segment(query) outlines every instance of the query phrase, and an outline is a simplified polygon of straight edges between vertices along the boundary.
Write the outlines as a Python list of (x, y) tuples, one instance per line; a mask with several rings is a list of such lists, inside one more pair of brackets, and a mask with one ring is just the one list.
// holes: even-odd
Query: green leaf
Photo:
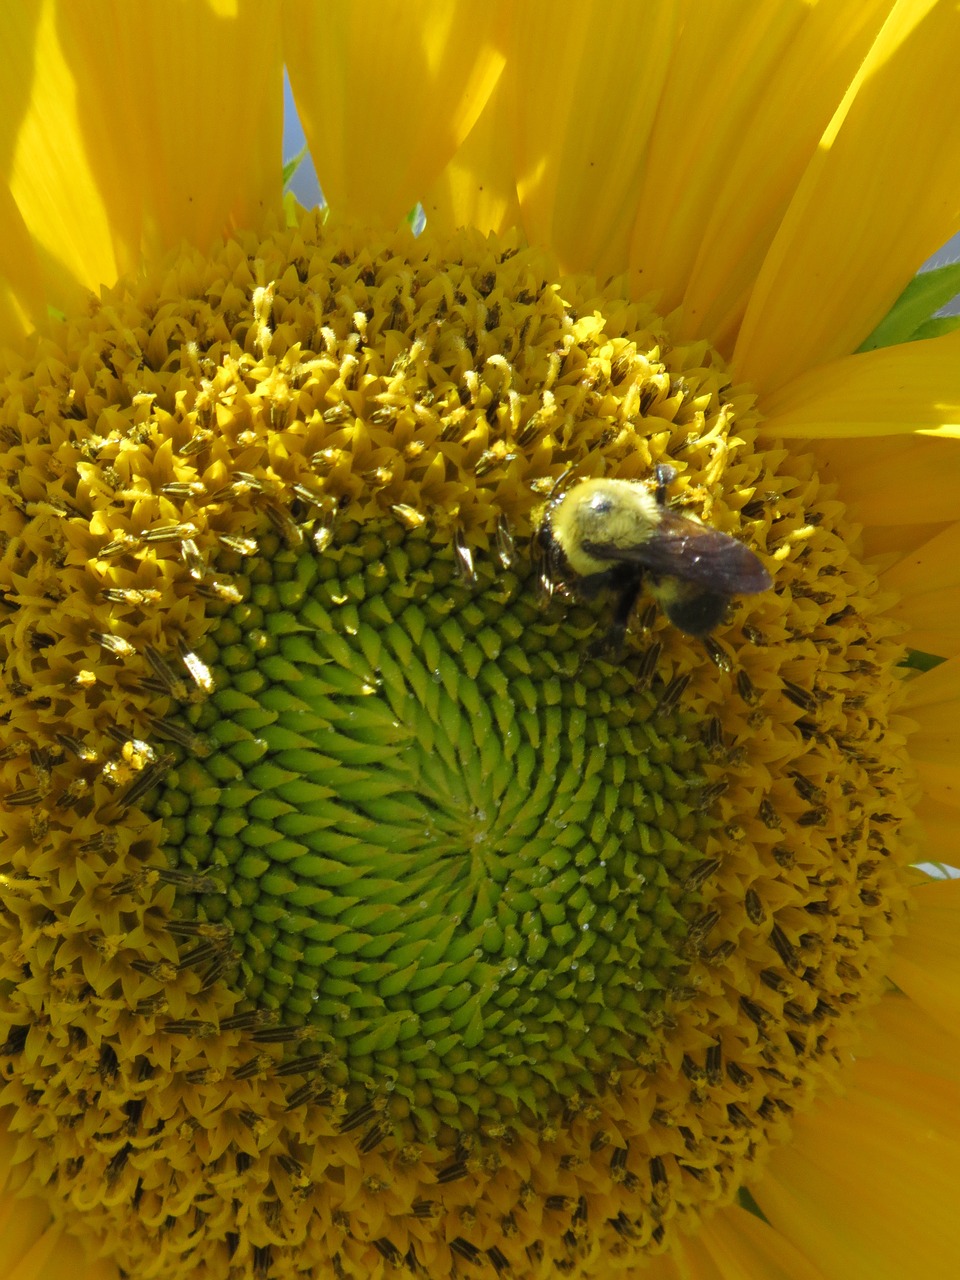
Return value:
[(304, 145), (298, 153), (293, 157), (285, 162), (283, 166), (283, 186), (285, 190), (289, 185), (300, 166), (308, 154), (308, 146), (305, 142)]
[(745, 1187), (741, 1186), (737, 1193), (737, 1199), (740, 1206), (766, 1223), (768, 1221), (750, 1191)]
[(923, 672), (931, 670), (943, 663), (946, 659), (940, 656), (928, 654), (922, 651), (910, 650), (905, 658), (898, 665), (902, 667)]
[(922, 336), (935, 336), (931, 333), (920, 334), (921, 327), (933, 322), (934, 313), (960, 293), (960, 262), (918, 273), (905, 289), (886, 316), (857, 350), (862, 352), (918, 339)]
[(960, 327), (960, 315), (949, 315), (947, 316), (935, 316), (928, 320), (918, 327), (913, 336), (914, 340), (919, 340), (942, 336), (955, 330)]

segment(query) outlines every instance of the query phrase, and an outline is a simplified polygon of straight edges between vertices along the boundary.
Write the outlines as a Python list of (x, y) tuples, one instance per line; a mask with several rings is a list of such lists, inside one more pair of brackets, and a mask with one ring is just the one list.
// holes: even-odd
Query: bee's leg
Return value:
[(662, 507), (666, 505), (666, 495), (668, 487), (676, 479), (677, 473), (675, 468), (668, 464), (657, 464), (654, 469), (655, 483), (655, 498), (658, 505)]
[(642, 578), (638, 575), (631, 584), (625, 586), (618, 599), (608, 634), (608, 644), (611, 650), (618, 658), (622, 656), (627, 627), (641, 589)]
[(612, 621), (604, 636), (592, 646), (595, 656), (603, 656), (617, 662), (622, 658), (627, 627), (642, 587), (643, 577), (642, 573), (634, 570), (617, 585), (618, 593)]
[(543, 575), (537, 579), (535, 590), (535, 598), (537, 606), (541, 612), (546, 612), (551, 602), (554, 592), (554, 585), (550, 579)]

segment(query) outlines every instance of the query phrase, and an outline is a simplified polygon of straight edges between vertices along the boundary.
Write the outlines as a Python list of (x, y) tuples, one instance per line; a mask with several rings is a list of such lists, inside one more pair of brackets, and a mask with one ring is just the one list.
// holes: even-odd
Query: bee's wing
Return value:
[(731, 536), (664, 508), (658, 522), (647, 537), (625, 546), (611, 542), (585, 541), (583, 546), (594, 557), (611, 561), (636, 564), (657, 574), (664, 574), (706, 587), (723, 594), (751, 594), (767, 590), (771, 585), (770, 575), (754, 552)]

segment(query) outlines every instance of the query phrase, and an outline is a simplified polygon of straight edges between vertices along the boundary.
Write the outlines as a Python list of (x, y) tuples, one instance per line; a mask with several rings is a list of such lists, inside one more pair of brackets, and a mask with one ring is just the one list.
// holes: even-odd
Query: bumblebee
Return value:
[(536, 523), (532, 552), (548, 597), (557, 585), (587, 599), (606, 589), (617, 595), (609, 639), (614, 650), (621, 648), (629, 619), (641, 590), (646, 586), (673, 626), (688, 635), (705, 638), (721, 621), (732, 596), (759, 593), (771, 587), (771, 577), (755, 553), (733, 537), (667, 507), (666, 492), (677, 475), (673, 467), (660, 464), (655, 469), (655, 485), (615, 479), (587, 479), (550, 498)]

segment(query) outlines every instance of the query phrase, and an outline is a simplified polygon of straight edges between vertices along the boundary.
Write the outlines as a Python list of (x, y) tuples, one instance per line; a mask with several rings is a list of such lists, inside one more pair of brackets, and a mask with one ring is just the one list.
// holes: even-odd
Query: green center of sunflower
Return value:
[(309, 1027), (343, 1065), (353, 1104), (387, 1086), (395, 1118), (415, 1117), (408, 1137), (433, 1136), (439, 1121), (470, 1130), (483, 1120), (557, 1112), (575, 1092), (593, 1092), (598, 1071), (634, 1064), (648, 1051), (673, 989), (686, 971), (685, 940), (700, 897), (684, 885), (703, 857), (707, 752), (690, 709), (665, 709), (662, 689), (638, 689), (639, 654), (617, 666), (583, 654), (583, 641), (596, 629), (593, 614), (563, 608), (544, 616), (532, 591), (531, 570), (483, 562), (468, 583), (457, 579), (451, 547), (437, 547), (422, 533), (371, 523), (324, 552), (280, 550), (269, 535), (243, 570), (250, 592), (214, 623), (199, 650), (217, 691), (187, 712), (181, 735), (205, 734), (199, 755), (180, 748), (150, 810), (163, 820), (163, 846), (172, 867), (214, 878), (213, 891), (181, 894), (181, 916), (227, 924), (221, 947), (232, 947), (244, 996), (289, 1024)]
[[(902, 906), (904, 779), (892, 708), (896, 651), (840, 504), (820, 487), (811, 459), (761, 446), (749, 399), (705, 344), (677, 347), (655, 314), (585, 280), (555, 282), (552, 264), (528, 249), (466, 235), (439, 247), (426, 237), (377, 243), (306, 220), (302, 227), (176, 263), (165, 277), (121, 287), (5, 377), (0, 642), (10, 709), (2, 721), (4, 1090), (27, 1187), (45, 1189), (70, 1226), (108, 1244), (121, 1266), (157, 1274), (369, 1276), (386, 1261), (451, 1276), (464, 1260), (531, 1277), (551, 1267), (586, 1276), (657, 1250), (748, 1181), (756, 1158), (787, 1133), (791, 1108), (830, 1080), (855, 1036), (858, 1010), (878, 993), (886, 947)], [(673, 509), (752, 546), (773, 574), (773, 589), (732, 601), (707, 643), (680, 634), (642, 594), (622, 653), (605, 646), (617, 600), (566, 581), (545, 605), (530, 544), (540, 510), (566, 472), (651, 484), (657, 463), (677, 469)]]

